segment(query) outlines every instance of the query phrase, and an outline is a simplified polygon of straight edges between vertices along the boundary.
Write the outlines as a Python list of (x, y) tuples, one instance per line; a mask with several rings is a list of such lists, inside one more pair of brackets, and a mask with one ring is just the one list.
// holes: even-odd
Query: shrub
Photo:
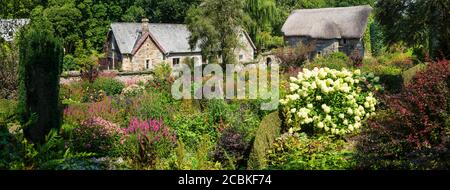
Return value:
[(339, 135), (343, 135), (351, 132), (361, 127), (363, 121), (374, 113), (377, 100), (373, 97), (373, 93), (363, 89), (365, 82), (359, 70), (351, 72), (345, 69), (339, 71), (326, 68), (316, 69), (312, 70), (304, 69), (302, 73), (299, 73), (297, 77), (291, 77), (290, 82), (290, 94), (280, 101), (281, 102), (286, 123), (290, 128), (291, 133), (297, 131), (302, 130), (311, 134), (315, 132), (323, 132)]
[(183, 170), (217, 170), (222, 169), (221, 163), (211, 161), (210, 155), (210, 151), (213, 147), (213, 143), (208, 136), (203, 136), (198, 146), (196, 146), (193, 152), (189, 152), (186, 148), (187, 148), (181, 138), (178, 140), (176, 149), (175, 153), (172, 157), (172, 159), (169, 164), (171, 166), (170, 169)]
[(24, 131), (25, 137), (35, 143), (42, 143), (45, 139), (45, 135), (49, 133), (51, 129), (60, 127), (61, 111), (59, 107), (59, 84), (62, 67), (63, 57), (63, 48), (60, 39), (54, 36), (50, 28), (51, 24), (47, 21), (34, 21), (23, 33), (19, 40), (20, 55), (19, 68), (19, 101), (18, 110), (21, 116), (21, 120), (22, 124), (27, 124)]
[(357, 49), (355, 49), (350, 55), (350, 57), (349, 57), (353, 65), (353, 66), (358, 67), (360, 67), (362, 65), (364, 56), (362, 55), (361, 54), (359, 50)]
[(0, 87), (1, 85), (0, 92), (0, 98), (5, 98), (9, 99), (13, 98), (17, 98), (18, 74), (18, 67), (19, 57), (17, 49), (17, 46), (15, 42), (11, 43), (0, 43)]
[(196, 147), (200, 143), (203, 136), (208, 137), (211, 141), (215, 142), (217, 140), (219, 132), (217, 126), (212, 125), (208, 123), (208, 115), (205, 113), (199, 113), (201, 114), (185, 115), (176, 115), (173, 120), (170, 124), (176, 131), (177, 137), (182, 138), (187, 147)]
[(170, 65), (166, 63), (163, 63), (156, 65), (153, 71), (154, 75), (154, 79), (149, 81), (149, 86), (152, 88), (158, 89), (163, 91), (170, 92), (171, 90), (171, 86), (174, 81), (174, 79), (171, 75), (172, 73), (172, 69)]
[(175, 112), (177, 108), (173, 104), (170, 94), (163, 92), (158, 91), (154, 90), (156, 91), (149, 91), (144, 95), (140, 97), (140, 104), (141, 104), (137, 111), (138, 116), (141, 118), (151, 118), (155, 119), (160, 118), (172, 118), (169, 116)]
[(233, 168), (237, 168), (246, 167), (246, 163), (248, 158), (250, 148), (250, 144), (245, 140), (245, 132), (241, 131), (234, 127), (230, 127), (225, 129), (221, 135), (217, 144), (215, 151), (213, 152), (213, 156), (214, 160), (223, 163), (228, 163), (228, 167)]
[(82, 102), (100, 102), (104, 100), (106, 96), (106, 94), (103, 90), (94, 88), (90, 85), (88, 85), (88, 86), (84, 88), (82, 94), (83, 94), (82, 98)]
[(132, 118), (128, 127), (125, 131), (125, 135), (126, 137), (122, 140), (121, 144), (129, 144), (131, 147), (134, 146), (134, 148), (130, 148), (126, 156), (130, 157), (139, 169), (153, 169), (158, 159), (168, 157), (175, 146), (176, 142), (177, 142), (175, 133), (171, 129), (164, 125), (164, 122), (161, 120), (140, 120), (137, 118)]
[(16, 101), (10, 100), (0, 99), (0, 127), (6, 127), (8, 123), (13, 121), (16, 114), (16, 105), (17, 105)]
[(266, 154), (269, 149), (272, 148), (272, 144), (279, 135), (281, 130), (281, 120), (278, 115), (278, 112), (273, 112), (275, 113), (270, 114), (263, 118), (261, 122), (260, 126), (256, 133), (254, 142), (252, 150), (249, 157), (248, 169), (263, 169), (267, 167), (267, 162), (266, 158), (267, 158)]
[(352, 169), (355, 164), (352, 158), (352, 151), (347, 149), (343, 140), (334, 140), (328, 137), (324, 136), (317, 138), (308, 138), (306, 134), (284, 134), (283, 136), (277, 139), (273, 145), (273, 148), (268, 151), (268, 169), (297, 170), (333, 170)]
[(426, 70), (418, 72), (409, 85), (399, 94), (384, 97), (390, 111), (375, 119), (370, 120), (369, 127), (361, 138), (358, 146), (361, 160), (362, 158), (361, 167), (380, 168), (425, 169), (448, 169), (450, 165), (448, 161), (450, 157), (450, 152), (447, 147), (450, 147), (450, 127), (449, 123), (450, 101), (449, 91), (450, 89), (450, 75), (448, 61), (441, 61), (428, 65)]
[(205, 102), (206, 104), (207, 109), (209, 117), (209, 123), (213, 124), (217, 124), (226, 122), (230, 121), (228, 119), (234, 110), (233, 109), (231, 105), (227, 104), (224, 100), (220, 99), (220, 100), (213, 99)]
[[(14, 170), (21, 169), (21, 170), (28, 169), (40, 169), (43, 164), (49, 160), (62, 158), (66, 151), (64, 147), (64, 141), (59, 135), (57, 131), (53, 129), (45, 136), (44, 143), (40, 144), (33, 144), (26, 140), (23, 133), (23, 130), (10, 131), (11, 133), (2, 130), (7, 128), (1, 128), (0, 135), (0, 153), (1, 157), (0, 162), (0, 168), (5, 169), (10, 169)], [(2, 141), (6, 140), (7, 142)]]
[(94, 117), (88, 119), (84, 121), (77, 127), (72, 131), (73, 137), (71, 140), (71, 146), (76, 150), (82, 152), (91, 152), (96, 153), (100, 155), (106, 155), (114, 146), (118, 141), (122, 132), (122, 131), (118, 125), (111, 122), (105, 120), (99, 117)]
[(307, 61), (310, 59), (312, 53), (315, 49), (316, 44), (312, 43), (304, 44), (300, 43), (295, 47), (294, 48), (286, 47), (275, 50), (275, 55), (280, 61), (280, 65), (282, 69), (287, 70), (290, 68), (300, 67), (301, 66)]
[(125, 85), (121, 82), (113, 78), (107, 77), (100, 77), (96, 79), (92, 86), (92, 88), (98, 91), (99, 90), (101, 90), (105, 92), (107, 96), (112, 96), (120, 94), (125, 87)]
[(316, 67), (322, 68), (327, 67), (331, 69), (335, 69), (339, 70), (343, 68), (352, 68), (351, 61), (348, 56), (344, 53), (340, 52), (336, 52), (336, 53), (331, 54), (315, 58), (311, 63), (306, 64), (304, 68), (312, 69)]
[(80, 68), (80, 67), (77, 63), (75, 57), (73, 57), (73, 56), (69, 54), (70, 55), (66, 55), (64, 56), (63, 65), (63, 70), (66, 71), (70, 71), (79, 70)]
[(139, 95), (142, 95), (144, 93), (145, 87), (134, 84), (132, 85), (131, 85), (123, 89), (122, 94), (123, 95), (127, 97), (135, 97)]

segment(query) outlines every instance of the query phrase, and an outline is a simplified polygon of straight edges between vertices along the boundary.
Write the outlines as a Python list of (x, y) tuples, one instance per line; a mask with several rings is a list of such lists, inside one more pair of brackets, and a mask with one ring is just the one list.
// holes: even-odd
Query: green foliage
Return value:
[(70, 71), (79, 70), (80, 68), (80, 66), (78, 65), (75, 57), (69, 54), (69, 55), (64, 56), (63, 69), (65, 71)]
[(142, 18), (143, 18), (145, 14), (145, 10), (141, 7), (137, 6), (132, 6), (128, 8), (122, 17), (122, 20), (126, 22), (140, 22)]
[(2, 42), (2, 40), (0, 37), (0, 84), (1, 88), (0, 89), (0, 98), (17, 98), (18, 74), (18, 66), (19, 56), (18, 49), (16, 41), (12, 42)]
[(352, 157), (353, 153), (346, 145), (345, 141), (341, 140), (335, 140), (332, 138), (326, 136), (315, 138), (311, 138), (304, 134), (297, 134), (293, 135), (285, 134), (276, 140), (272, 149), (268, 151), (268, 169), (295, 170), (342, 170), (351, 169), (355, 166), (355, 162)]
[(349, 69), (353, 67), (353, 66), (349, 57), (344, 53), (340, 52), (336, 52), (331, 54), (315, 58), (312, 62), (306, 64), (304, 68), (313, 69), (316, 67), (322, 68), (327, 67), (331, 69), (335, 69), (339, 70), (340, 69), (347, 68)]
[[(202, 55), (211, 63), (217, 63), (221, 62), (223, 65), (236, 63), (237, 59), (235, 57), (234, 51), (239, 45), (239, 34), (245, 19), (245, 15), (243, 10), (244, 6), (244, 1), (240, 0), (219, 1), (213, 0), (203, 0), (199, 6), (191, 8), (187, 13), (186, 22), (191, 35), (189, 39), (189, 43), (192, 49), (198, 44), (202, 51)], [(217, 60), (220, 56), (222, 60)]]
[[(43, 142), (46, 134), (53, 128), (59, 128), (60, 124), (59, 91), (59, 82), (63, 59), (63, 49), (60, 40), (53, 35), (52, 31), (48, 29), (50, 24), (48, 20), (36, 20), (31, 23), (31, 26), (22, 32), (19, 41), (20, 47), (19, 84), (20, 96), (18, 110), (21, 115), (21, 121), (23, 124), (30, 122), (25, 128), (25, 134), (28, 139), (36, 143)], [(33, 114), (38, 118), (31, 120)]]
[(0, 127), (6, 127), (8, 123), (9, 123), (13, 121), (16, 114), (16, 110), (17, 102), (12, 100), (0, 99)]
[(101, 90), (105, 92), (107, 96), (112, 96), (116, 95), (121, 94), (122, 90), (125, 88), (125, 84), (113, 78), (107, 77), (100, 77), (96, 79), (92, 85), (92, 88), (96, 90)]
[(193, 151), (187, 150), (186, 146), (183, 142), (183, 140), (177, 140), (177, 147), (175, 152), (172, 158), (169, 162), (169, 167), (164, 169), (188, 170), (217, 170), (222, 169), (222, 165), (218, 162), (214, 162), (210, 160), (209, 154), (213, 147), (213, 141), (207, 136), (200, 137), (201, 141), (197, 147)]
[(387, 43), (392, 44), (399, 42), (405, 42), (411, 47), (418, 47), (425, 50), (431, 58), (449, 58), (450, 54), (450, 45), (448, 42), (450, 38), (449, 28), (450, 24), (450, 20), (448, 16), (449, 8), (448, 0), (436, 0), (432, 1), (422, 0), (399, 0), (395, 1), (389, 0), (381, 0), (376, 4), (377, 14), (377, 19), (383, 27)]
[(385, 46), (384, 41), (385, 41), (383, 32), (381, 27), (378, 21), (374, 20), (368, 24), (368, 27), (370, 31), (370, 38), (371, 48), (371, 52), (373, 56), (378, 56), (382, 54), (385, 48)]
[(161, 119), (160, 118), (167, 120), (166, 119), (170, 118), (169, 116), (174, 112), (176, 108), (174, 104), (173, 105), (173, 101), (168, 93), (158, 91), (154, 90), (156, 91), (149, 91), (142, 96), (140, 98), (140, 106), (136, 114), (141, 118)]
[(281, 120), (278, 115), (278, 112), (274, 112), (264, 117), (260, 124), (259, 128), (256, 132), (255, 138), (252, 150), (249, 157), (248, 165), (248, 169), (263, 169), (267, 167), (267, 162), (266, 158), (267, 158), (266, 154), (269, 149), (272, 148), (272, 145), (277, 137), (280, 135), (281, 127)]
[[(40, 169), (43, 164), (50, 160), (63, 158), (66, 151), (64, 147), (64, 141), (59, 134), (57, 130), (52, 130), (45, 136), (44, 143), (40, 144), (33, 144), (28, 141), (24, 138), (23, 130), (21, 130), (19, 125), (19, 127), (10, 128), (8, 133), (8, 129), (3, 127), (0, 133), (1, 140), (0, 147), (0, 155), (2, 155), (0, 162), (0, 168), (5, 169)], [(4, 129), (7, 129), (5, 132)]]
[(413, 77), (419, 72), (424, 70), (425, 68), (426, 70), (426, 64), (419, 64), (403, 72), (402, 76), (404, 81), (404, 86), (406, 86), (413, 81)]
[(37, 1), (31, 0), (19, 0), (21, 1), (13, 0), (2, 0), (0, 3), (0, 18), (28, 18), (32, 10), (38, 3)]
[(250, 18), (250, 21), (246, 23), (249, 33), (256, 45), (258, 50), (265, 50), (276, 47), (280, 47), (284, 44), (284, 40), (282, 37), (276, 36), (273, 29), (274, 25), (281, 22), (281, 10), (277, 6), (275, 0), (246, 0), (245, 4), (244, 9)]
[(177, 137), (183, 139), (185, 144), (189, 147), (196, 147), (201, 141), (202, 136), (208, 136), (209, 140), (215, 141), (218, 137), (217, 127), (208, 123), (208, 114), (202, 114), (184, 115), (175, 116), (174, 120), (170, 124), (177, 132)]
[[(403, 52), (405, 50), (391, 50), (391, 52), (384, 53), (379, 56), (365, 59), (363, 65), (361, 69), (363, 73), (372, 73), (380, 77), (380, 83), (384, 85), (385, 89), (389, 92), (399, 92), (403, 88), (404, 80), (403, 76), (407, 76), (409, 74), (403, 75), (404, 72), (414, 66), (414, 63), (416, 59), (415, 56), (413, 56), (411, 51)], [(394, 47), (390, 49), (395, 49)]]
[(172, 84), (174, 80), (174, 78), (170, 75), (172, 74), (172, 70), (171, 66), (167, 63), (163, 62), (155, 66), (154, 70), (153, 71), (153, 79), (149, 81), (150, 88), (154, 88), (163, 91), (167, 93), (170, 93)]

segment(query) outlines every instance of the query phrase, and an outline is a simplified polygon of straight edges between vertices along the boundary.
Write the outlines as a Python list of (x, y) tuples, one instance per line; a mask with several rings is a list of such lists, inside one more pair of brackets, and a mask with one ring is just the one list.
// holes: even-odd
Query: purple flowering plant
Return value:
[(150, 168), (156, 164), (155, 161), (164, 157), (167, 157), (176, 145), (176, 133), (164, 124), (164, 121), (161, 119), (152, 119), (142, 120), (138, 118), (134, 117), (130, 119), (128, 128), (124, 129), (124, 137), (121, 141), (121, 144), (131, 145), (131, 151), (129, 155), (131, 156), (132, 160), (141, 165), (140, 168), (146, 167), (150, 167)]

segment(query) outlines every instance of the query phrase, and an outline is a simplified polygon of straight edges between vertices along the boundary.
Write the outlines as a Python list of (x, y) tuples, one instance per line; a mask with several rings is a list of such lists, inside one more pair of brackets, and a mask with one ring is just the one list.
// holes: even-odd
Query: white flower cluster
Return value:
[(132, 85), (131, 85), (127, 87), (122, 90), (122, 95), (126, 96), (127, 97), (134, 97), (138, 95), (143, 93), (144, 92), (145, 88), (144, 86), (136, 85), (138, 84), (134, 84)]
[(290, 91), (286, 98), (279, 101), (284, 107), (287, 123), (291, 127), (290, 132), (299, 130), (304, 126), (312, 126), (321, 130), (337, 135), (341, 135), (352, 132), (362, 126), (362, 121), (366, 119), (374, 114), (377, 101), (374, 97), (373, 93), (363, 91), (359, 84), (364, 80), (360, 70), (350, 71), (344, 68), (342, 71), (326, 68), (316, 68), (313, 70), (304, 69), (300, 72), (297, 77), (290, 77)]

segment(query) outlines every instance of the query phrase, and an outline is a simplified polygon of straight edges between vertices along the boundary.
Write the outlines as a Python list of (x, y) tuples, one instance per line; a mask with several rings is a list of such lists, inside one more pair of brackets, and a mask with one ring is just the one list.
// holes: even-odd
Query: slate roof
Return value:
[(282, 31), (285, 36), (306, 36), (319, 39), (361, 38), (367, 26), (368, 20), (372, 10), (371, 6), (366, 5), (362, 6), (345, 7), (335, 8), (309, 9), (294, 10), (288, 18), (282, 28)]
[(29, 23), (31, 21), (28, 19), (0, 19), (0, 37), (4, 39), (6, 41), (12, 41), (16, 32), (17, 32), (19, 28)]
[[(149, 30), (151, 35), (158, 44), (164, 53), (184, 53), (201, 52), (200, 48), (196, 47), (193, 51), (190, 48), (188, 39), (190, 35), (190, 33), (186, 25), (182, 24), (163, 24), (149, 23)], [(122, 54), (132, 54), (134, 47), (141, 36), (142, 31), (142, 27), (141, 23), (111, 23), (111, 29), (115, 37), (119, 49)]]

